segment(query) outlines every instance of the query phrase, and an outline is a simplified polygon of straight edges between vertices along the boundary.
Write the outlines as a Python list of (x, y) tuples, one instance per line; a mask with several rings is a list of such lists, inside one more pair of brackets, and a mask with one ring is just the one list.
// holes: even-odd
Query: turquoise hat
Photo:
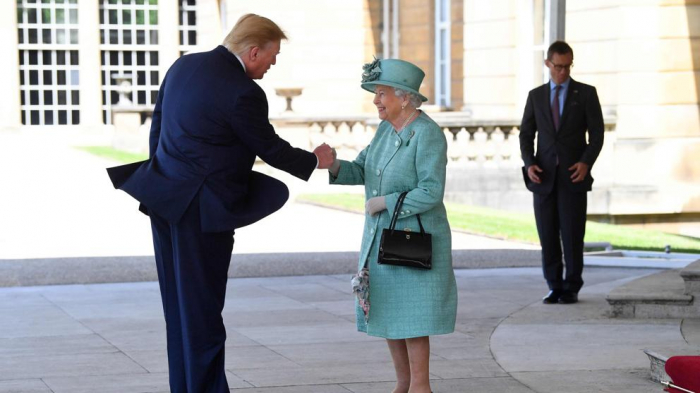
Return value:
[(372, 62), (364, 65), (363, 70), (361, 87), (366, 90), (373, 93), (376, 85), (385, 85), (404, 90), (415, 94), (419, 96), (423, 102), (428, 101), (428, 98), (419, 93), (419, 88), (424, 78), (425, 74), (420, 68), (409, 62), (397, 59), (376, 59)]

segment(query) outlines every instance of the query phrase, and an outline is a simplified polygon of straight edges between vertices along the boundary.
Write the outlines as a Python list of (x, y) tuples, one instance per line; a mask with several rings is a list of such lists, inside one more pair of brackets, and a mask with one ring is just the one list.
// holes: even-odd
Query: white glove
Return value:
[(338, 174), (340, 169), (340, 162), (337, 158), (337, 154), (335, 149), (334, 148), (332, 149), (333, 161), (328, 169), (335, 178)]
[(385, 196), (374, 197), (369, 199), (366, 203), (365, 208), (367, 213), (371, 216), (375, 216), (380, 212), (387, 209), (386, 204)]

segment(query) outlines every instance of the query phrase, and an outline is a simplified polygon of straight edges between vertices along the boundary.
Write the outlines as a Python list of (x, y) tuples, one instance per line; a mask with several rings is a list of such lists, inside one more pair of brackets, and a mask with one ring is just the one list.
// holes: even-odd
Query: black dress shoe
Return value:
[(560, 297), (559, 298), (558, 302), (561, 304), (570, 304), (577, 303), (578, 301), (578, 297), (577, 293), (568, 291), (564, 291)]
[(554, 289), (556, 290), (550, 290), (548, 294), (541, 300), (545, 304), (554, 304), (558, 303), (559, 300), (562, 293), (562, 291), (560, 290)]

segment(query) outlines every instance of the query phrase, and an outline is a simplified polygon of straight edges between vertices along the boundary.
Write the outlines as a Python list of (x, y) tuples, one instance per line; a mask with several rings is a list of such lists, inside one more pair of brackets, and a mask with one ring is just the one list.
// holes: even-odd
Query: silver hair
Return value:
[(394, 88), (396, 97), (400, 98), (404, 96), (405, 94), (408, 98), (409, 102), (409, 104), (415, 108), (419, 108), (422, 104), (422, 102), (421, 97), (414, 93), (398, 88)]

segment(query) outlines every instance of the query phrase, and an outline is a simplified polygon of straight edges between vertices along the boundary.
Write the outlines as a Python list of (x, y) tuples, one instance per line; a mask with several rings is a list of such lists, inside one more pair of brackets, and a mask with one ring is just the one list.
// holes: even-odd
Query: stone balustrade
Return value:
[[(522, 165), (519, 144), (519, 120), (476, 120), (462, 112), (438, 112), (429, 114), (443, 129), (448, 145), (449, 166), (453, 167), (506, 168), (516, 168)], [(280, 135), (297, 146), (310, 149), (325, 142), (335, 148), (341, 158), (351, 160), (369, 144), (380, 121), (375, 115), (318, 116), (303, 116), (291, 113), (271, 117), (271, 121)], [(140, 118), (150, 122), (150, 113), (143, 108), (134, 108), (129, 110), (115, 109), (113, 122), (118, 140), (124, 142), (125, 135), (134, 137), (129, 139), (129, 143), (119, 143), (120, 147), (126, 150), (146, 152), (148, 139), (146, 135), (150, 124), (138, 124), (125, 119)], [(614, 131), (615, 125), (614, 119), (606, 119), (606, 132)], [(134, 143), (133, 138), (138, 138), (140, 142), (138, 147)]]
[[(429, 115), (441, 126), (448, 142), (448, 156), (450, 160), (450, 166), (503, 168), (518, 167), (522, 165), (519, 144), (519, 120), (476, 120), (461, 112), (438, 112)], [(282, 115), (270, 118), (279, 133), (285, 134), (285, 129), (293, 129), (297, 132), (305, 133), (308, 137), (309, 145), (304, 147), (312, 148), (324, 142), (336, 148), (340, 157), (346, 159), (353, 159), (371, 140), (380, 121), (375, 116), (331, 116), (321, 117), (287, 116)], [(606, 124), (606, 131), (613, 131), (615, 127), (614, 119), (607, 119)]]

